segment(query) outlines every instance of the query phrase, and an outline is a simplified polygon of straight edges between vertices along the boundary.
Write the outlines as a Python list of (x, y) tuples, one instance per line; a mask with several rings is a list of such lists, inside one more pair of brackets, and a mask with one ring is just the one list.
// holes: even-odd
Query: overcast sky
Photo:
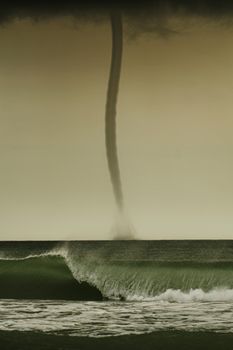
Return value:
[[(104, 112), (111, 48), (110, 26), (107, 22), (98, 25), (81, 23), (77, 26), (72, 19), (63, 18), (36, 23), (26, 20), (11, 22), (0, 28), (0, 155), (0, 239), (110, 239), (115, 215), (115, 206), (106, 162), (104, 132)], [(166, 38), (144, 33), (135, 40), (127, 37), (124, 42), (124, 51), (117, 120), (119, 155), (127, 213), (135, 229), (137, 238), (146, 239), (224, 239), (232, 239), (233, 227), (233, 30), (197, 21), (178, 34)]]

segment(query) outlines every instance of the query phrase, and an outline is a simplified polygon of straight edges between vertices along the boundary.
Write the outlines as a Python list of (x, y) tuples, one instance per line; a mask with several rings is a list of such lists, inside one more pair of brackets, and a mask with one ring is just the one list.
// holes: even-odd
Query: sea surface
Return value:
[[(40, 334), (54, 337), (54, 345), (57, 341), (57, 337), (68, 337), (74, 339), (112, 339), (116, 337), (144, 336), (152, 334), (176, 334), (180, 332), (191, 335), (210, 334), (221, 335), (224, 344), (224, 337), (233, 335), (233, 241), (79, 241), (60, 242), (0, 242), (0, 342), (2, 334), (9, 334), (9, 341), (12, 334)], [(233, 348), (233, 336), (230, 340)]]

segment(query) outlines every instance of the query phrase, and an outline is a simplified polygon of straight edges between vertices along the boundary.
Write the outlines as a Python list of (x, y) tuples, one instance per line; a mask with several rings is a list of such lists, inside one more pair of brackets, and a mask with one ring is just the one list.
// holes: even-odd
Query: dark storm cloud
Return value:
[[(117, 10), (122, 12), (122, 14), (134, 20), (139, 19), (142, 21), (151, 21), (162, 17), (177, 16), (195, 16), (208, 17), (214, 20), (229, 18), (233, 17), (233, 1), (229, 0), (170, 0), (116, 1), (87, 0), (81, 1), (62, 1), (51, 3), (40, 1), (26, 2), (28, 1), (7, 1), (0, 6), (0, 21), (3, 23), (16, 18), (30, 18), (38, 20), (50, 17), (65, 16), (73, 16), (77, 18), (98, 19), (102, 18), (112, 11)], [(144, 30), (147, 28), (145, 25), (140, 29)]]

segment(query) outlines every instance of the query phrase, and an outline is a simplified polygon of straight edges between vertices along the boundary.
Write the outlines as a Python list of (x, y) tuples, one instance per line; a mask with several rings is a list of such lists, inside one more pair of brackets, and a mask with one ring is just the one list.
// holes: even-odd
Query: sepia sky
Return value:
[[(86, 22), (77, 23), (70, 17), (34, 22), (28, 19), (17, 20), (4, 24), (0, 29), (0, 217), (0, 239), (31, 239), (110, 239), (115, 220), (115, 207), (105, 154), (104, 123), (104, 114), (111, 49), (111, 38), (110, 27), (108, 21), (97, 24)], [(119, 159), (128, 217), (135, 229), (137, 239), (233, 239), (233, 29), (203, 21), (195, 21), (190, 25), (185, 24), (182, 31), (166, 37), (152, 33), (144, 33), (135, 38), (125, 35), (117, 120)]]

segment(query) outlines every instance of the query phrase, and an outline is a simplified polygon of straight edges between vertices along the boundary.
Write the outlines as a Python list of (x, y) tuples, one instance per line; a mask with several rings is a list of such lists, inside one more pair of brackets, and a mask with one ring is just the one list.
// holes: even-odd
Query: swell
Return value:
[[(201, 267), (192, 265), (180, 266), (153, 264), (117, 264), (119, 263), (105, 265), (101, 263), (97, 266), (91, 263), (82, 263), (75, 265), (72, 263), (68, 263), (75, 278), (81, 281), (86, 281), (95, 286), (108, 298), (119, 298), (129, 300), (138, 300), (155, 298), (156, 299), (167, 299), (168, 294), (163, 294), (173, 291), (178, 291), (181, 293), (188, 294), (194, 290), (201, 291), (205, 293), (218, 289), (233, 290), (233, 264), (217, 266), (210, 264)], [(193, 293), (190, 299), (196, 299)], [(204, 299), (203, 295), (198, 299)], [(233, 300), (233, 291), (231, 298)]]
[[(107, 247), (104, 243), (63, 242), (54, 246), (50, 249), (31, 251), (23, 249), (19, 252), (10, 251), (5, 249), (5, 260), (0, 260), (0, 297), (14, 298), (21, 297), (56, 299), (95, 300), (102, 300), (102, 296), (110, 299), (133, 300), (151, 300), (184, 302), (199, 301), (217, 301), (228, 300), (233, 301), (233, 261), (230, 261), (230, 254), (224, 262), (225, 251), (222, 247), (222, 253), (217, 255), (219, 259), (214, 259), (214, 252), (206, 261), (193, 258), (195, 254), (189, 259), (170, 261), (160, 260), (157, 253), (146, 260), (144, 255), (134, 247), (132, 252), (128, 249), (125, 255), (117, 247), (126, 247), (128, 242), (120, 243), (112, 243)], [(31, 254), (40, 256), (32, 258)]]
[(75, 300), (102, 300), (102, 295), (95, 287), (90, 285), (86, 282), (78, 283), (73, 277), (63, 258), (58, 256), (43, 256), (39, 257), (33, 257), (21, 258), (18, 260), (12, 258), (5, 260), (0, 260), (0, 298), (15, 299), (52, 299)]
[[(179, 300), (183, 299), (196, 300), (204, 300), (206, 294), (220, 289), (230, 291), (227, 297), (233, 300), (233, 262), (215, 261), (209, 262), (185, 261), (168, 262), (162, 261), (144, 261), (136, 260), (132, 261), (122, 260), (105, 259), (106, 250), (97, 249), (97, 251), (85, 252), (79, 251), (78, 246), (75, 247), (68, 244), (65, 256), (66, 261), (74, 277), (79, 281), (85, 281), (94, 286), (106, 297), (110, 299), (137, 300), (149, 299), (166, 300), (170, 299)], [(221, 301), (224, 296), (215, 293), (215, 299), (219, 297)], [(177, 296), (177, 292), (183, 294), (185, 297)], [(192, 292), (196, 290), (196, 295)], [(211, 294), (210, 299), (214, 296)]]

